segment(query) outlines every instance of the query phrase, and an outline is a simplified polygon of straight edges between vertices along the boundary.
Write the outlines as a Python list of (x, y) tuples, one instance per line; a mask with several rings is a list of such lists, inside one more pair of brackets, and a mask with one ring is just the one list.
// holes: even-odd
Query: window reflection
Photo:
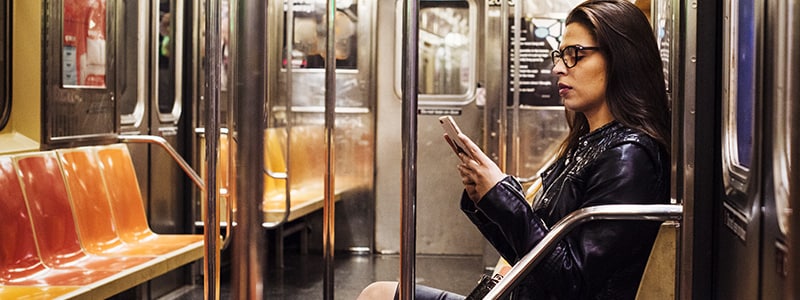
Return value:
[(172, 71), (174, 62), (172, 58), (172, 54), (174, 49), (174, 45), (173, 35), (174, 31), (171, 20), (172, 18), (172, 1), (162, 0), (159, 5), (158, 28), (158, 44), (156, 49), (158, 57), (158, 109), (160, 113), (165, 114), (171, 113), (175, 105), (173, 72)]
[(106, 87), (106, 0), (63, 0), (63, 29), (62, 52), (62, 81), (64, 86), (81, 87), (102, 88)]
[[(326, 1), (322, 0), (296, 0), (291, 3), (293, 18), (292, 22), (293, 32), (292, 54), (291, 56), (292, 68), (325, 68), (326, 38), (327, 30), (325, 21)], [(334, 46), (337, 69), (357, 69), (357, 26), (358, 19), (356, 2), (352, 1), (336, 1), (336, 10), (334, 19), (335, 41)], [(283, 66), (286, 66), (289, 60), (287, 56), (288, 47), (284, 40)], [(290, 8), (287, 0), (284, 10), (285, 15)], [(284, 38), (288, 38), (288, 34), (284, 32)], [(290, 28), (285, 24), (284, 28)]]
[[(476, 7), (472, 1), (420, 1), (419, 19), (418, 52), (418, 91), (425, 104), (445, 105), (465, 103), (473, 96), (476, 84), (475, 79), (475, 29)], [(397, 94), (401, 94), (402, 51), (403, 23), (402, 17), (398, 16), (396, 20), (395, 71), (395, 90)], [(397, 10), (402, 11), (402, 1), (397, 1)]]
[(127, 130), (131, 127), (138, 127), (143, 123), (145, 104), (147, 97), (145, 90), (147, 78), (146, 68), (140, 68), (140, 62), (145, 62), (148, 54), (147, 47), (147, 39), (140, 39), (141, 34), (147, 34), (147, 32), (139, 32), (146, 29), (149, 4), (133, 1), (123, 1), (123, 9), (124, 13), (116, 15), (122, 17), (116, 24), (115, 33), (120, 46), (116, 47), (116, 73), (118, 86), (117, 103), (120, 114), (120, 124)]
[(469, 4), (465, 1), (440, 3), (426, 2), (421, 3), (419, 25), (419, 80), (418, 87), (421, 94), (453, 94), (458, 95), (467, 93), (470, 86), (470, 51), (471, 45), (469, 37), (470, 32), (469, 15)]

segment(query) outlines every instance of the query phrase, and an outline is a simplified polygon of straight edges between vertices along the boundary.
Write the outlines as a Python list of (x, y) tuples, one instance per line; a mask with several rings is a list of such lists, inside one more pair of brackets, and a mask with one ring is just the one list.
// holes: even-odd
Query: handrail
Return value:
[(266, 168), (264, 168), (264, 173), (272, 178), (277, 179), (287, 179), (288, 177), (288, 173), (286, 172), (273, 172), (269, 170)]
[[(128, 143), (146, 143), (155, 144), (160, 146), (167, 151), (170, 156), (178, 163), (181, 168), (192, 180), (199, 189), (204, 192), (206, 191), (206, 187), (201, 178), (194, 170), (171, 146), (164, 138), (158, 136), (144, 135), (118, 135), (117, 137), (119, 142)], [(229, 226), (226, 231), (226, 234), (222, 241), (223, 245), (220, 247), (223, 249), (227, 248), (229, 241), (228, 237), (231, 235), (231, 230)], [(231, 220), (232, 216), (232, 207), (229, 203), (227, 214), (228, 220)], [(223, 132), (227, 134), (227, 129), (223, 128)]]
[[(286, 222), (290, 214), (290, 210), (291, 208), (288, 182), (287, 182), (285, 211), (281, 221), (268, 223), (269, 222), (262, 222), (262, 227), (269, 229), (275, 228)], [(263, 170), (264, 174), (275, 179), (288, 179), (288, 172), (274, 172), (264, 167)], [(228, 205), (227, 217), (228, 220), (232, 220), (232, 206)], [(195, 133), (202, 135), (205, 135), (205, 128), (195, 128)], [(229, 132), (228, 128), (220, 128), (220, 134), (228, 134)], [(224, 238), (222, 249), (228, 248), (228, 240)], [(231, 135), (231, 140), (227, 141), (232, 144), (236, 141), (235, 136)], [(230, 227), (227, 227), (228, 234), (225, 236), (229, 236), (230, 231)], [(201, 222), (198, 222), (197, 225), (205, 225)], [(222, 225), (226, 224), (225, 222), (221, 222)], [(235, 224), (235, 222), (231, 222), (231, 224)]]
[(160, 146), (167, 151), (168, 154), (178, 163), (181, 168), (192, 180), (199, 189), (206, 192), (206, 187), (201, 178), (187, 162), (179, 155), (175, 149), (171, 147), (167, 141), (163, 138), (158, 136), (144, 135), (117, 135), (119, 142), (128, 143), (134, 142), (137, 143), (144, 143), (155, 144)]
[(539, 263), (556, 245), (565, 235), (578, 226), (586, 222), (596, 220), (640, 220), (655, 221), (682, 220), (683, 205), (659, 204), (636, 205), (630, 204), (615, 204), (613, 205), (603, 205), (588, 207), (570, 213), (553, 226), (548, 234), (529, 252), (519, 261), (510, 270), (489, 292), (483, 299), (499, 299), (506, 296), (517, 283), (531, 271), (533, 266)]
[[(291, 179), (289, 179), (289, 160), (292, 159), (290, 151), (287, 151), (286, 158), (286, 172), (272, 172), (272, 170), (267, 169), (267, 165), (264, 161), (264, 174), (275, 179), (280, 179), (287, 180), (283, 190), (285, 197), (282, 198), (284, 202), (283, 209), (283, 217), (281, 217), (280, 221), (274, 222), (267, 222), (265, 221), (261, 222), (261, 227), (268, 229), (276, 228), (289, 221), (289, 216), (292, 212), (292, 192)], [(292, 128), (288, 125), (286, 128), (286, 147), (291, 148), (292, 132)], [(289, 0), (289, 18), (293, 18), (293, 4)], [(264, 151), (269, 152), (269, 143), (264, 143)], [(291, 73), (291, 67), (289, 67), (288, 73)]]

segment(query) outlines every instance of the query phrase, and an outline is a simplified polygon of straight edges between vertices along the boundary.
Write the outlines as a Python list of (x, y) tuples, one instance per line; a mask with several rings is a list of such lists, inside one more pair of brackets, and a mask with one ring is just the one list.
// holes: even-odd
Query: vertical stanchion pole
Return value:
[(401, 195), (402, 199), (401, 222), (400, 272), (399, 299), (407, 300), (414, 299), (415, 279), (416, 199), (416, 188), (417, 122), (418, 78), (418, 26), (419, 0), (404, 0), (403, 7), (402, 76), (402, 163)]
[[(514, 16), (513, 47), (514, 58), (513, 63), (514, 67), (513, 72), (513, 90), (512, 97), (513, 101), (511, 126), (512, 136), (512, 140), (511, 157), (510, 162), (507, 166), (501, 167), (509, 173), (517, 176), (521, 176), (520, 163), (520, 135), (520, 87), (521, 81), (520, 77), (521, 73), (520, 69), (522, 56), (521, 51), (521, 32), (522, 24), (521, 13), (522, 1), (514, 1)], [(508, 5), (507, 2), (502, 5)]]
[(238, 136), (238, 144), (236, 165), (237, 203), (234, 218), (232, 256), (232, 284), (233, 299), (263, 299), (263, 288), (264, 251), (263, 212), (262, 205), (264, 182), (263, 178), (264, 154), (264, 116), (267, 87), (266, 73), (267, 69), (267, 9), (269, 1), (261, 0), (238, 0), (236, 11), (239, 15), (234, 28), (238, 31), (234, 70), (234, 98), (237, 103), (237, 113), (236, 130), (229, 134)]
[(789, 174), (789, 228), (788, 232), (789, 248), (788, 262), (789, 266), (786, 286), (785, 299), (798, 299), (800, 295), (800, 287), (797, 283), (800, 278), (800, 238), (800, 178), (798, 170), (800, 166), (800, 156), (797, 151), (800, 147), (800, 105), (796, 102), (800, 94), (800, 67), (797, 67), (800, 63), (800, 37), (800, 5), (797, 1), (787, 1), (788, 8), (787, 12), (788, 20), (787, 29), (788, 43), (786, 69), (786, 85), (787, 89), (785, 98), (778, 101), (786, 101), (789, 111), (788, 130), (790, 130), (789, 139), (789, 160), (790, 169)]
[(205, 154), (207, 175), (206, 180), (206, 197), (205, 201), (206, 211), (204, 222), (204, 290), (206, 299), (219, 299), (220, 295), (219, 291), (220, 283), (219, 279), (220, 237), (219, 213), (217, 203), (217, 187), (216, 182), (218, 154), (219, 130), (219, 121), (220, 117), (219, 110), (221, 57), (219, 36), (220, 26), (220, 0), (206, 0), (205, 5), (206, 33), (205, 46), (206, 50), (204, 62), (204, 68), (207, 72), (205, 91), (205, 109), (206, 113), (205, 134), (206, 145)]
[(325, 135), (324, 133), (326, 151), (324, 183), (323, 226), (324, 268), (324, 299), (334, 299), (334, 226), (335, 222), (334, 196), (335, 176), (334, 163), (334, 150), (333, 136), (335, 124), (336, 90), (336, 67), (335, 44), (335, 24), (336, 0), (328, 0), (326, 8), (326, 24), (327, 28), (326, 39), (325, 72)]

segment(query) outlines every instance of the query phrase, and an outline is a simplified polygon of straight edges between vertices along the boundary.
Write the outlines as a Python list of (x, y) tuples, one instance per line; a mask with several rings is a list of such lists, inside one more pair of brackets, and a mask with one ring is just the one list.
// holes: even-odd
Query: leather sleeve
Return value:
[[(551, 293), (572, 299), (586, 297), (585, 292), (600, 290), (609, 279), (609, 270), (614, 270), (617, 265), (630, 265), (632, 260), (645, 264), (658, 228), (657, 222), (607, 221), (592, 221), (576, 229), (565, 237), (531, 274), (538, 286), (546, 287)], [(630, 204), (665, 203), (668, 186), (661, 177), (662, 167), (642, 146), (634, 143), (625, 143), (610, 148), (604, 152), (580, 174), (569, 177), (570, 183), (558, 201), (574, 201), (576, 206), (570, 210), (596, 205), (611, 204)], [(543, 221), (529, 207), (522, 196), (506, 178), (487, 193), (477, 206), (476, 216), (469, 217), (497, 249), (503, 257), (511, 263), (515, 263), (539, 242), (548, 231)]]

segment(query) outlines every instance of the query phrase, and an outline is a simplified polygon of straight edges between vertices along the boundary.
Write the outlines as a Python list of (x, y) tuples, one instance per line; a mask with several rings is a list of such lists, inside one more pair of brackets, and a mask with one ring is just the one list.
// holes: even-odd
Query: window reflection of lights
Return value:
[[(294, 12), (310, 13), (314, 11), (316, 6), (323, 11), (324, 11), (327, 2), (324, 0), (314, 0), (310, 1), (302, 0), (292, 2)], [(347, 9), (354, 5), (353, 0), (340, 0), (336, 2), (336, 9), (343, 10)], [(288, 1), (284, 1), (284, 11), (288, 10)]]
[(468, 44), (468, 40), (466, 36), (462, 34), (458, 33), (451, 32), (451, 33), (446, 34), (444, 40), (445, 45), (452, 48), (457, 48), (465, 46)]

